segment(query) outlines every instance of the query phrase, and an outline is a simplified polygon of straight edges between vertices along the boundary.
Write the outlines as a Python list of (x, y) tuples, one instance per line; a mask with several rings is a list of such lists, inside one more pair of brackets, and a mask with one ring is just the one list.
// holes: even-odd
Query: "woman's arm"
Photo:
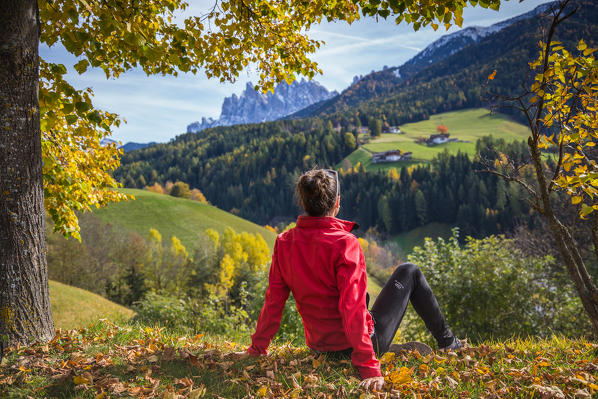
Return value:
[(380, 365), (375, 355), (368, 329), (369, 316), (366, 305), (367, 277), (364, 257), (357, 239), (353, 237), (347, 241), (337, 269), (337, 284), (339, 291), (339, 311), (343, 320), (345, 335), (353, 347), (352, 362), (359, 371), (362, 379), (381, 376)]
[(282, 315), (285, 304), (290, 292), (289, 288), (284, 281), (280, 272), (277, 256), (277, 252), (278, 240), (275, 244), (269, 274), (269, 281), (265, 296), (265, 301), (258, 319), (255, 333), (252, 336), (252, 344), (247, 350), (250, 354), (255, 355), (266, 354), (266, 350), (279, 328)]

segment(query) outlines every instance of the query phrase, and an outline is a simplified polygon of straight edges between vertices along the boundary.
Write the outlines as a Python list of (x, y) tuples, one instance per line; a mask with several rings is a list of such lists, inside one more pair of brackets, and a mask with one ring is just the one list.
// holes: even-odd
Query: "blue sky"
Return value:
[[(147, 76), (140, 70), (131, 70), (117, 79), (107, 80), (100, 69), (92, 69), (79, 76), (71, 66), (78, 60), (56, 44), (51, 48), (40, 46), (40, 55), (47, 61), (64, 63), (69, 71), (67, 78), (77, 88), (91, 87), (95, 93), (94, 102), (97, 107), (116, 113), (128, 121), (113, 132), (113, 138), (124, 142), (165, 142), (179, 134), (184, 133), (188, 124), (204, 116), (218, 118), (224, 97), (241, 92), (248, 81), (257, 82), (257, 74), (251, 71), (243, 72), (235, 83), (222, 83), (209, 79), (203, 74), (181, 74), (177, 77)], [(378, 20), (368, 17), (350, 25), (343, 23), (323, 23), (310, 29), (311, 38), (326, 41), (313, 57), (319, 64), (324, 74), (314, 78), (330, 90), (341, 91), (349, 85), (355, 75), (364, 75), (373, 70), (379, 70), (386, 66), (396, 66), (400, 65), (447, 32), (442, 28), (435, 32), (432, 28), (425, 28), (415, 33), (407, 24), (396, 25), (393, 21)], [(477, 7), (464, 9), (464, 27), (476, 25), (487, 26), (531, 10), (547, 0), (504, 1), (498, 12)], [(191, 5), (186, 13), (197, 15), (208, 9), (212, 1), (190, 1)], [(452, 27), (448, 34), (459, 29)]]

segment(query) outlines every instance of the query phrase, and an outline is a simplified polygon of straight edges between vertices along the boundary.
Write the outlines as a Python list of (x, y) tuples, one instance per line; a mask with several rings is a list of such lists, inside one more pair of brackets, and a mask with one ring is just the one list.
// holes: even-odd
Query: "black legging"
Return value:
[(371, 311), (375, 324), (374, 333), (371, 338), (376, 355), (381, 355), (387, 351), (396, 333), (405, 313), (409, 301), (437, 341), (439, 347), (444, 347), (450, 345), (454, 337), (441, 312), (437, 301), (421, 270), (412, 263), (404, 263), (397, 267), (390, 279), (385, 284), (372, 307)]

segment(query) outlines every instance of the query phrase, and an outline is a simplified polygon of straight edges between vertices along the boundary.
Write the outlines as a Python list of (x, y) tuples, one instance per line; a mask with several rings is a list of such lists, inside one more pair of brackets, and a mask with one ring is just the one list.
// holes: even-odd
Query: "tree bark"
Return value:
[(50, 305), (46, 258), (45, 218), (43, 192), (40, 122), (38, 95), (39, 73), (39, 62), (38, 49), (40, 29), (37, 0), (1, 0), (0, 5), (0, 315), (0, 341), (5, 346), (12, 346), (18, 343), (26, 344), (50, 339), (55, 335)]

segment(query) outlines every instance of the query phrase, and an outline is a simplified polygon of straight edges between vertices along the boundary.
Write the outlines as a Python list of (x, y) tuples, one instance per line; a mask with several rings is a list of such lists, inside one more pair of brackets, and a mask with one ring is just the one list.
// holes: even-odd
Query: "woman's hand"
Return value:
[(361, 381), (360, 386), (367, 390), (371, 390), (378, 391), (382, 389), (385, 383), (384, 378), (382, 377), (371, 377), (365, 379)]

